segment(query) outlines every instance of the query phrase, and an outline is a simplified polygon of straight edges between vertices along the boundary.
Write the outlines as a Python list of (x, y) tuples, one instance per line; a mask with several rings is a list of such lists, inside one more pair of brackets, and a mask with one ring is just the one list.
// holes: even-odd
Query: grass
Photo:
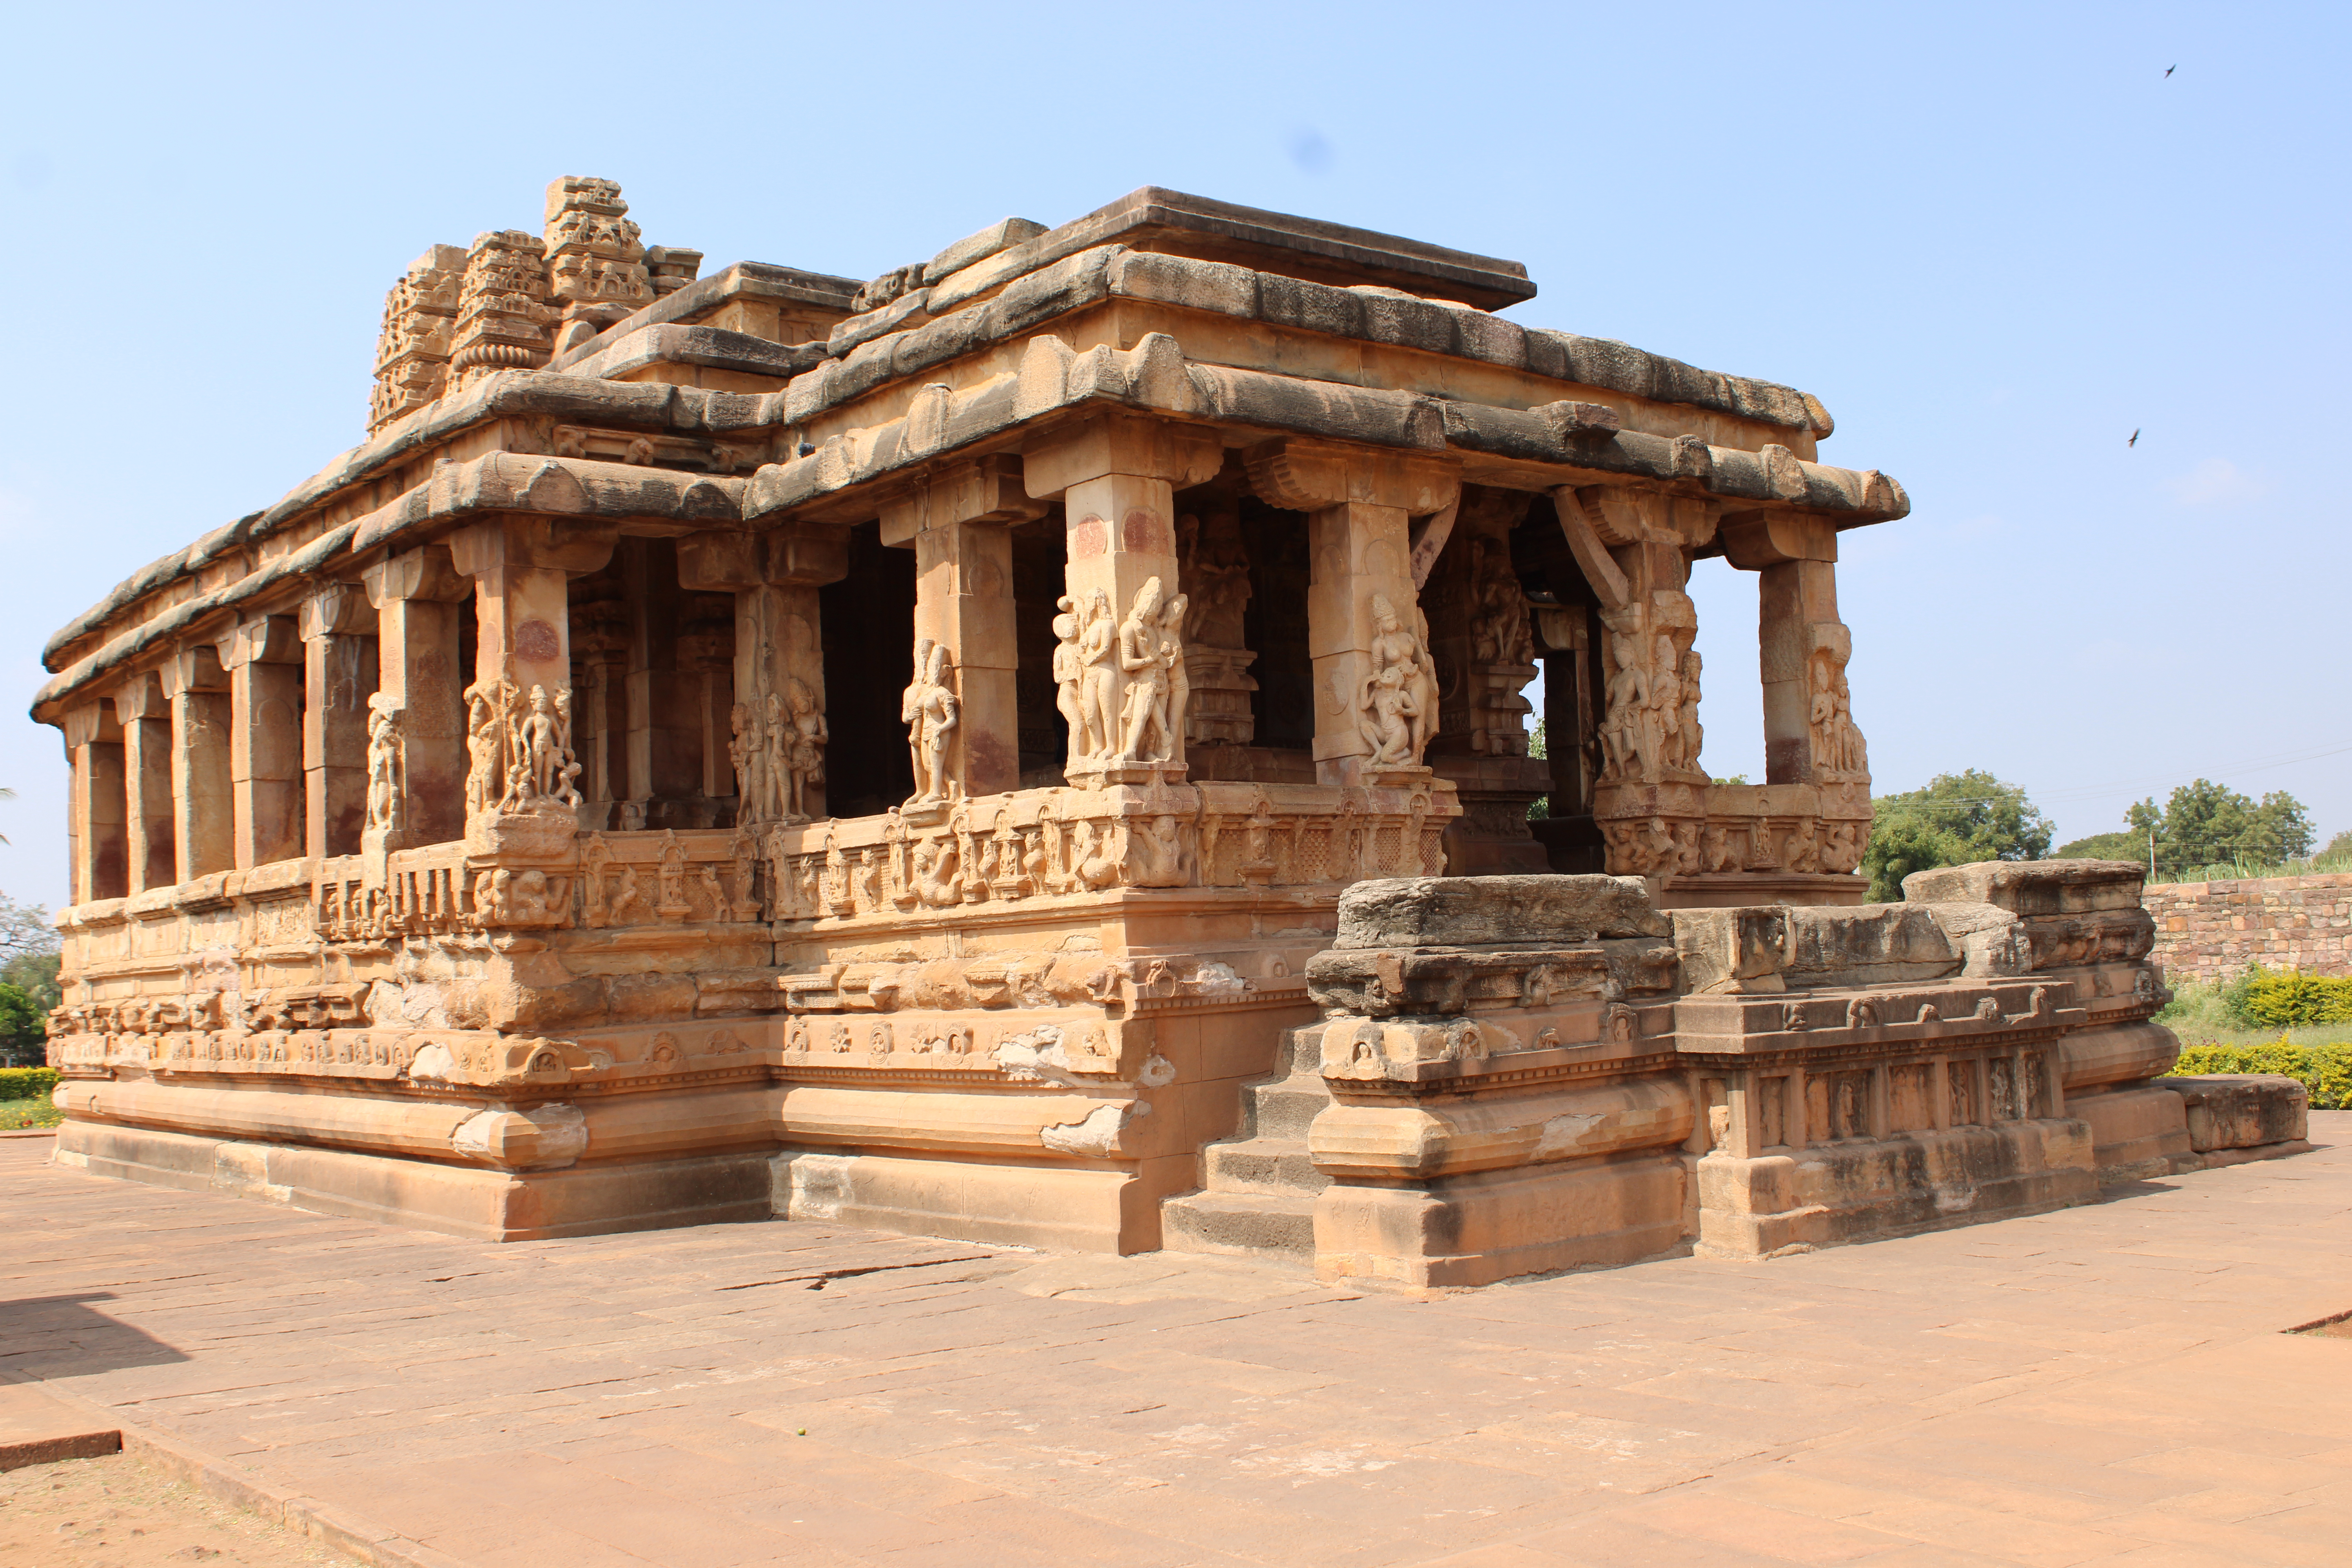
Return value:
[(62, 1120), (61, 1111), (48, 1100), (0, 1100), (0, 1131), (57, 1127)]
[(2270, 862), (2245, 860), (2211, 863), (2167, 874), (2162, 880), (2167, 883), (2247, 880), (2324, 875), (2352, 875), (2352, 856), (2340, 854), (2314, 856), (2301, 859)]

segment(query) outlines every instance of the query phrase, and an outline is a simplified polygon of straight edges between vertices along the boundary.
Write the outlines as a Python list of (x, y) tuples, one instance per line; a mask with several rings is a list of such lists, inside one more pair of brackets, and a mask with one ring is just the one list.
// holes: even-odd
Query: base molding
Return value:
[(58, 1128), (57, 1162), (94, 1174), (271, 1202), (303, 1211), (411, 1226), (481, 1240), (520, 1241), (770, 1218), (768, 1160), (762, 1152), (739, 1152), (516, 1173), (265, 1141), (224, 1139), (145, 1128), (69, 1120)]

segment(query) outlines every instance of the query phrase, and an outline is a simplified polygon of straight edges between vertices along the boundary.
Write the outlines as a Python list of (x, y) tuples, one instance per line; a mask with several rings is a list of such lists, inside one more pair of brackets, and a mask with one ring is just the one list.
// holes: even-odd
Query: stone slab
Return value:
[(1682, 1565), (1703, 1563), (2326, 1563), (2339, 1560), (2352, 1452), (2342, 1338), (2285, 1332), (2352, 1306), (2352, 1258), (2312, 1241), (2352, 1210), (2352, 1112), (2311, 1113), (2312, 1153), (2130, 1186), (2081, 1208), (1761, 1263), (1680, 1258), (1460, 1293), (1322, 1288), (1300, 1271), (1227, 1259), (1052, 1256), (781, 1222), (499, 1246), (89, 1177), (44, 1162), (44, 1144), (0, 1142), (0, 1190), (16, 1233), (0, 1265), (0, 1350), (10, 1366), (137, 1421), (232, 1490), (290, 1519), (373, 1521), (332, 1542), (365, 1561), (462, 1563), (997, 1563)]
[(123, 1447), (120, 1425), (27, 1385), (0, 1382), (0, 1470), (118, 1452)]

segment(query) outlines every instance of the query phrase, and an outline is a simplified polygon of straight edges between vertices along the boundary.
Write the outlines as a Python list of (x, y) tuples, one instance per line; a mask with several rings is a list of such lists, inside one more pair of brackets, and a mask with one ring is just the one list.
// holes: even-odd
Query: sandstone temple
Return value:
[[(1064, 1248), (1279, 1253), (1340, 1275), (1447, 1286), (1698, 1247), (1744, 1257), (2085, 1201), (2103, 1181), (2299, 1147), (2301, 1103), (2276, 1088), (2151, 1081), (2176, 1060), (2132, 865), (1983, 865), (1913, 877), (1903, 903), (1864, 903), (1870, 779), (1835, 584), (1841, 535), (1906, 516), (1891, 478), (1820, 460), (1832, 421), (1812, 395), (1496, 315), (1537, 293), (1517, 263), (1149, 187), (1057, 228), (1011, 218), (870, 281), (646, 245), (614, 183), (567, 176), (548, 186), (541, 224), (425, 251), (387, 296), (364, 440), (285, 496), (139, 571), (51, 638), (34, 716), (62, 730), (72, 770), (74, 889), (52, 1044), (68, 1163), (499, 1240), (778, 1215)], [(1710, 555), (1755, 576), (1767, 777), (1751, 785), (1708, 776), (1689, 571)], [(1538, 681), (1550, 745), (1531, 756), (1527, 689)]]

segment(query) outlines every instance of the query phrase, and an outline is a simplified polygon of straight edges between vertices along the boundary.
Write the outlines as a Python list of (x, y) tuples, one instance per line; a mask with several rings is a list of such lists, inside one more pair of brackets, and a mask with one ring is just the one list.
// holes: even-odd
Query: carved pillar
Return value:
[(1328, 785), (1403, 783), (1427, 774), (1423, 753), (1438, 726), (1438, 689), (1412, 567), (1412, 519), (1445, 512), (1459, 500), (1459, 468), (1446, 461), (1285, 439), (1264, 443), (1246, 454), (1249, 479), (1259, 495), (1273, 504), (1308, 512), (1312, 574), (1308, 595), (1309, 649), (1315, 670), (1316, 728), (1313, 749), (1318, 781)]
[(845, 537), (839, 530), (814, 525), (790, 525), (761, 534), (730, 532), (688, 536), (678, 542), (680, 584), (694, 591), (730, 591), (735, 600), (731, 700), (728, 706), (722, 757), (734, 773), (739, 825), (825, 816), (824, 758), (827, 741), (819, 586), (841, 580), (848, 573)]
[(320, 858), (358, 853), (366, 824), (369, 700), (379, 689), (377, 617), (360, 584), (328, 584), (301, 605), (299, 626), (305, 660), (303, 750), (305, 796), (306, 854)]
[[(1811, 786), (1819, 862), (1789, 868), (1840, 874), (1853, 869), (1867, 836), (1869, 773), (1865, 743), (1853, 718), (1845, 669), (1851, 655), (1851, 632), (1839, 619), (1835, 584), (1836, 531), (1827, 520), (1804, 513), (1746, 513), (1726, 519), (1720, 531), (1727, 556), (1735, 566), (1759, 573), (1759, 634), (1768, 786)], [(1801, 858), (1811, 861), (1816, 851), (1799, 828)], [(1790, 815), (1809, 815), (1792, 805)]]
[(220, 644), (220, 660), (231, 682), (230, 764), (235, 863), (240, 869), (296, 858), (305, 854), (304, 712), (304, 654), (296, 616), (280, 615), (258, 617), (237, 626)]
[(620, 598), (609, 598), (572, 606), (572, 646), (575, 671), (576, 749), (583, 768), (580, 789), (585, 798), (581, 817), (583, 827), (601, 830), (622, 826), (615, 819), (615, 805), (626, 785), (628, 609)]
[[(1023, 464), (1026, 494), (1040, 500), (1061, 496), (1066, 514), (1066, 583), (1072, 634), (1063, 657), (1077, 678), (1064, 683), (1083, 721), (1072, 727), (1069, 782), (1082, 785), (1182, 777), (1182, 689), (1174, 677), (1182, 669), (1181, 620), (1172, 605), (1181, 589), (1172, 493), (1213, 478), (1222, 467), (1223, 448), (1214, 431), (1122, 415), (1108, 415), (1047, 437), (1026, 451)], [(1171, 734), (1155, 735), (1154, 712), (1169, 716)], [(1164, 689), (1132, 697), (1129, 689), (1140, 680)], [(1164, 648), (1173, 657), (1150, 659)]]
[(1245, 644), (1245, 613), (1253, 590), (1248, 543), (1240, 528), (1236, 499), (1216, 489), (1196, 514), (1179, 517), (1180, 587), (1187, 601), (1181, 631), (1189, 695), (1184, 724), (1187, 746), (1250, 745), (1255, 738), (1252, 697), (1260, 688), (1248, 671), (1259, 656)]
[(176, 879), (173, 793), (173, 747), (169, 707), (160, 676), (149, 671), (134, 677), (117, 690), (114, 702), (122, 734), (126, 797), (126, 866), (128, 891), (134, 893), (172, 885)]
[(678, 664), (681, 626), (680, 581), (674, 548), (666, 541), (634, 538), (623, 542), (621, 575), (627, 590), (626, 724), (624, 777), (618, 817), (625, 826), (653, 827), (691, 826), (686, 804), (699, 797), (703, 780), (701, 693), (699, 679)]
[(398, 721), (405, 793), (397, 846), (429, 845), (459, 840), (465, 832), (466, 723), (463, 692), (468, 675), (459, 668), (460, 620), (473, 590), (471, 582), (454, 569), (446, 548), (436, 545), (394, 555), (365, 573), (365, 591), (376, 612), (378, 689)]
[[(1042, 516), (1047, 507), (1024, 490), (1021, 460), (1009, 456), (950, 465), (884, 507), (879, 535), (886, 545), (914, 547), (917, 556), (917, 598), (914, 630), (918, 647), (944, 648), (960, 713), (943, 752), (943, 771), (957, 795), (991, 795), (1019, 788), (1019, 728), (1013, 564), (1008, 524)], [(918, 658), (917, 679), (924, 679), (926, 659)]]
[(121, 897), (127, 893), (127, 802), (121, 729), (109, 702), (96, 700), (65, 712), (63, 727), (73, 774), (68, 833), (72, 849), (73, 897), (76, 904)]
[[(449, 536), (455, 569), (475, 579), (478, 644), (474, 682), (468, 689), (467, 837), (488, 853), (502, 851), (509, 840), (523, 854), (556, 852), (576, 828), (577, 763), (572, 752), (568, 577), (600, 570), (610, 558), (618, 533), (613, 528), (581, 527), (541, 517), (476, 523)], [(554, 826), (517, 832), (478, 830), (487, 819), (511, 815), (541, 817)]]
[(679, 670), (690, 684), (699, 772), (696, 793), (701, 798), (692, 813), (694, 826), (726, 826), (734, 818), (737, 789), (730, 756), (733, 676), (734, 608), (730, 597), (725, 601), (701, 599), (682, 621), (676, 646)]
[(213, 646), (204, 645), (176, 653), (163, 667), (160, 678), (170, 704), (171, 773), (175, 881), (184, 882), (235, 867), (236, 848), (232, 747), (233, 702), (229, 677)]
[(1660, 491), (1603, 485), (1552, 492), (1560, 524), (1580, 567), (1601, 604), (1601, 773), (1594, 789), (1594, 814), (1607, 842), (1607, 868), (1612, 873), (1657, 877), (1701, 870), (1708, 783), (1699, 754), (1699, 668), (1692, 650), (1696, 612), (1685, 590), (1691, 550), (1713, 539), (1717, 521), (1712, 503)]

